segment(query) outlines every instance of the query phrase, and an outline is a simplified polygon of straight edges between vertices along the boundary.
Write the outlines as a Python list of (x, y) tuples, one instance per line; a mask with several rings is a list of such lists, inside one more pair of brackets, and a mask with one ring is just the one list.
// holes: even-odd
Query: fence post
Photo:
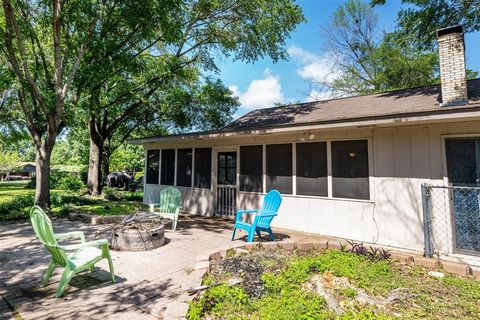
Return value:
[(423, 220), (424, 224), (424, 253), (425, 257), (431, 258), (433, 255), (431, 244), (431, 227), (430, 229), (431, 223), (431, 198), (429, 185), (423, 182), (421, 186), (422, 194)]

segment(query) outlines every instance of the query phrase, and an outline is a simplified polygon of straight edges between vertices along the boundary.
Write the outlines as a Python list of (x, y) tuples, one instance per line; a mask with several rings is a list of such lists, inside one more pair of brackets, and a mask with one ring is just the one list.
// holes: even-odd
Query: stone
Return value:
[(308, 251), (314, 249), (314, 247), (313, 243), (309, 242), (298, 242), (296, 246), (298, 251)]
[(414, 258), (414, 262), (416, 265), (420, 265), (429, 268), (437, 268), (441, 267), (441, 263), (437, 260), (430, 258), (420, 257), (416, 257)]
[(430, 271), (429, 270), (428, 275), (435, 278), (440, 278), (440, 279), (444, 277), (445, 276), (444, 273), (436, 271)]
[(261, 244), (264, 249), (267, 250), (273, 250), (277, 249), (278, 245), (277, 242), (265, 242)]
[(194, 269), (195, 270), (205, 269), (208, 270), (210, 266), (210, 265), (209, 261), (198, 261), (200, 262), (196, 262)]
[(278, 242), (278, 246), (286, 250), (294, 250), (296, 247), (296, 243), (292, 241), (281, 241), (283, 242)]

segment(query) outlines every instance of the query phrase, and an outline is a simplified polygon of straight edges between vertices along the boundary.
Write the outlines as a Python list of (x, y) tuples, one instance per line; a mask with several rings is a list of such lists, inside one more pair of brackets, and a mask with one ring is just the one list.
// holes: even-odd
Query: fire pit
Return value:
[(112, 236), (111, 247), (113, 250), (126, 251), (146, 251), (155, 249), (164, 245), (165, 244), (164, 227), (159, 218), (153, 214), (141, 212), (126, 217), (123, 221), (112, 228)]

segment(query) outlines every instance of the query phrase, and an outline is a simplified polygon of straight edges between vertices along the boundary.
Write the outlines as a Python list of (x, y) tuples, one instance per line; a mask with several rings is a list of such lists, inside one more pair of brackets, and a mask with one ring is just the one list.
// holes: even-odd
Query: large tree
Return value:
[(416, 47), (399, 33), (385, 33), (378, 27), (377, 14), (367, 2), (360, 0), (349, 0), (345, 3), (338, 6), (330, 22), (323, 27), (323, 34), (326, 40), (328, 52), (334, 57), (336, 78), (332, 81), (320, 83), (324, 88), (332, 91), (335, 96), (362, 94), (392, 90), (432, 84), (437, 80), (438, 71), (437, 52), (423, 50)]
[(69, 0), (32, 1), (22, 0), (3, 0), (0, 18), (0, 37), (3, 41), (1, 54), (9, 63), (8, 70), (13, 76), (12, 90), (36, 149), (36, 204), (49, 207), (50, 197), (49, 179), (51, 155), (57, 137), (68, 124), (77, 117), (84, 116), (88, 119), (91, 139), (96, 138), (97, 129), (104, 127), (115, 129), (130, 121), (137, 121), (139, 112), (150, 113), (154, 101), (162, 98), (161, 92), (179, 84), (197, 88), (203, 77), (200, 71), (211, 72), (216, 70), (215, 62), (218, 54), (251, 62), (260, 57), (269, 56), (276, 60), (286, 57), (285, 38), (303, 18), (300, 8), (289, 0), (233, 0), (225, 1), (203, 0), (125, 0), (121, 1)]
[(231, 93), (222, 83), (214, 79), (219, 59), (227, 58), (252, 62), (259, 58), (267, 56), (276, 61), (286, 57), (285, 40), (297, 24), (303, 20), (300, 8), (289, 0), (230, 0), (224, 1), (192, 0), (183, 2), (172, 17), (162, 21), (163, 26), (143, 36), (136, 36), (141, 30), (135, 25), (125, 25), (127, 31), (123, 34), (112, 33), (107, 23), (97, 38), (93, 37), (93, 42), (103, 43), (110, 41), (124, 43), (123, 37), (139, 39), (136, 44), (117, 51), (115, 58), (105, 63), (101, 58), (111, 45), (99, 46), (94, 56), (86, 58), (92, 61), (90, 70), (84, 69), (76, 84), (86, 107), (90, 137), (90, 153), (88, 186), (91, 193), (96, 196), (101, 192), (102, 170), (104, 175), (108, 173), (108, 159), (114, 148), (110, 142), (116, 140), (117, 146), (139, 127), (153, 124), (173, 124), (178, 128), (214, 128), (223, 126), (231, 117), (237, 105), (236, 101), (230, 97)]
[[(480, 31), (480, 0), (401, 0), (406, 5), (398, 12), (399, 22), (399, 31), (417, 46), (428, 49), (434, 48), (436, 44), (436, 31), (437, 29), (459, 24), (463, 25), (466, 32)], [(371, 0), (373, 5), (385, 4), (386, 0)]]

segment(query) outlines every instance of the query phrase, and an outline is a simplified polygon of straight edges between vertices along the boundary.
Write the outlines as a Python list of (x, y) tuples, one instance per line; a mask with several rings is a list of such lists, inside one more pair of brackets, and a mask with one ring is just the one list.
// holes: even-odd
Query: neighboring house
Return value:
[(271, 189), (277, 189), (283, 194), (283, 200), (278, 216), (273, 221), (274, 226), (410, 249), (423, 250), (424, 244), (421, 184), (480, 183), (480, 79), (466, 81), (463, 31), (461, 26), (438, 30), (441, 79), (441, 86), (432, 86), (256, 110), (249, 113), (222, 129), (212, 131), (134, 139), (128, 142), (144, 145), (146, 151), (145, 202), (150, 203), (158, 200), (160, 190), (169, 185), (176, 185), (183, 193), (183, 211), (203, 215), (233, 215), (236, 208), (248, 209), (258, 207), (263, 195)]
[(29, 179), (34, 176), (35, 172), (35, 163), (29, 162), (21, 162), (20, 165), (9, 173), (0, 173), (0, 181), (5, 180), (25, 180)]

